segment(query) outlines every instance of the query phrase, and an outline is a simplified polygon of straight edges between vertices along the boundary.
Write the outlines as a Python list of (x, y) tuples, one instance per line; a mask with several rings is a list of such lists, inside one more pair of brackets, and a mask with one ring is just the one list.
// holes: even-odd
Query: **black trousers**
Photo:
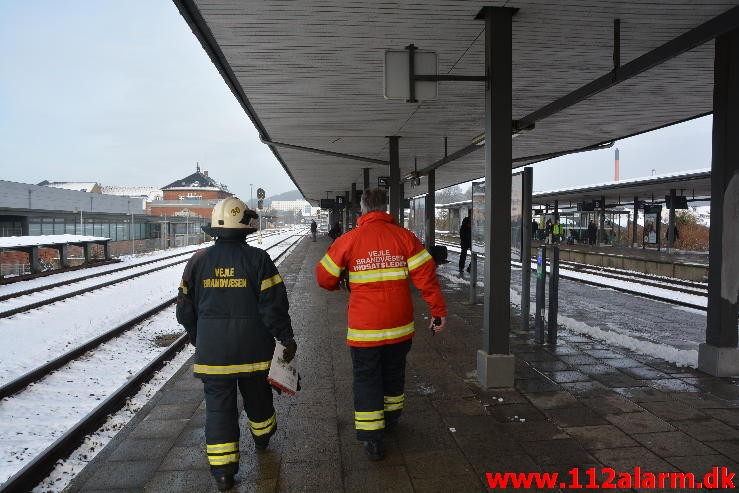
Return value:
[(464, 270), (467, 256), (467, 251), (470, 247), (462, 247), (461, 249), (459, 263), (459, 271), (461, 272)]
[(238, 423), (239, 413), (237, 402), (237, 388), (241, 392), (251, 434), (256, 443), (267, 443), (276, 429), (276, 418), (273, 404), (271, 387), (267, 381), (265, 372), (259, 372), (252, 376), (243, 378), (227, 378), (209, 377), (203, 378), (206, 407), (206, 422), (205, 427), (206, 451), (213, 474), (237, 474), (239, 466), (239, 440), (240, 432)]
[(355, 426), (357, 439), (361, 441), (382, 439), (387, 424), (393, 425), (399, 418), (403, 408), (406, 357), (413, 342), (409, 340), (399, 343), (373, 347), (350, 347), (353, 365), (353, 384), (355, 415)]

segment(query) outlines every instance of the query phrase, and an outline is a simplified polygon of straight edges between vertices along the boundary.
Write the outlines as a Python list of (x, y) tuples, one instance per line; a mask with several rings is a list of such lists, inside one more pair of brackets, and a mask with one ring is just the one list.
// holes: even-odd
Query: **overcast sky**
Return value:
[[(0, 179), (28, 183), (51, 181), (95, 181), (105, 185), (142, 185), (163, 186), (195, 171), (196, 161), (217, 181), (227, 184), (233, 192), (246, 199), (250, 192), (249, 183), (265, 188), (268, 196), (295, 188), (268, 148), (258, 141), (258, 135), (171, 0), (63, 0), (0, 0), (0, 71), (0, 161), (2, 168)], [(622, 179), (676, 171), (710, 167), (711, 118), (704, 118), (619, 142)], [(564, 157), (534, 166), (534, 189), (544, 190), (613, 180), (613, 149)]]

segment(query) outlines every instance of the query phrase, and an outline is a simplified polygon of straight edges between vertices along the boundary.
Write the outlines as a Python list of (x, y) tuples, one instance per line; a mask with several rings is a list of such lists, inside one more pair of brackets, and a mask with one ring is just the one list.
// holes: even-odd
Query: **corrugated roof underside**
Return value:
[[(450, 153), (467, 145), (483, 130), (484, 96), (481, 82), (440, 82), (438, 100), (415, 105), (383, 99), (383, 51), (402, 48), (412, 42), (422, 49), (438, 51), (440, 74), (483, 75), (483, 23), (474, 19), (482, 4), (474, 2), (443, 1), (393, 2), (323, 1), (256, 1), (194, 0), (254, 110), (272, 140), (387, 160), (387, 135), (400, 135), (402, 175), (412, 170), (416, 158), (419, 170), (443, 157), (445, 136)], [(621, 61), (622, 65), (735, 6), (735, 1), (656, 0), (615, 2), (527, 0), (518, 2), (490, 2), (486, 5), (519, 7), (513, 23), (513, 116), (518, 119), (604, 74), (612, 68), (613, 18), (621, 18)], [(514, 158), (565, 151), (615, 139), (711, 112), (713, 79), (713, 42), (698, 48), (540, 122), (534, 130), (513, 140)], [(315, 200), (339, 190), (349, 190), (353, 181), (362, 186), (362, 167), (371, 167), (372, 182), (387, 172), (387, 167), (281, 148), (277, 150), (308, 199)], [(437, 170), (437, 189), (484, 175), (482, 150)], [(407, 197), (419, 193), (406, 188)]]

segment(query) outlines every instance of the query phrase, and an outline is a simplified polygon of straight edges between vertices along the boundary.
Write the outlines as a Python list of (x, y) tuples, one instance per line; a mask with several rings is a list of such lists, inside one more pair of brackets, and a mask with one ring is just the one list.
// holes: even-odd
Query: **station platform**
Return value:
[[(345, 342), (347, 294), (320, 290), (314, 279), (314, 267), (329, 245), (326, 238), (315, 243), (305, 239), (279, 267), (289, 293), (304, 388), (295, 397), (275, 396), (279, 429), (266, 452), (255, 452), (242, 412), (241, 467), (234, 491), (407, 492), (490, 491), (486, 473), (525, 472), (561, 474), (554, 488), (518, 488), (523, 491), (558, 491), (572, 480), (569, 470), (579, 467), (579, 482), (587, 484), (586, 468), (597, 467), (596, 481), (604, 481), (603, 466), (633, 474), (635, 466), (654, 473), (677, 471), (694, 472), (700, 481), (713, 466), (739, 472), (739, 387), (736, 382), (677, 367), (655, 358), (606, 347), (603, 343), (563, 330), (557, 347), (535, 345), (528, 334), (512, 332), (511, 350), (516, 356), (516, 379), (514, 389), (482, 390), (475, 379), (476, 353), (482, 338), (483, 305), (467, 305), (467, 291), (442, 276), (449, 311), (447, 331), (434, 337), (427, 329), (425, 302), (416, 296), (417, 332), (408, 359), (405, 408), (398, 429), (387, 434), (388, 457), (381, 462), (369, 462), (355, 436), (353, 421), (351, 361)], [(215, 491), (204, 449), (204, 406), (201, 382), (193, 377), (190, 364), (185, 365), (75, 479), (66, 491), (151, 492)], [(519, 314), (513, 313), (512, 326), (517, 327)], [(633, 491), (625, 486), (611, 491)]]
[[(672, 249), (669, 252), (665, 249), (658, 250), (654, 248), (631, 248), (623, 246), (574, 244), (570, 245), (563, 242), (559, 244), (561, 260), (582, 263), (597, 266), (628, 270), (651, 275), (671, 277), (690, 281), (707, 282), (708, 276), (708, 253)], [(536, 257), (538, 247), (544, 243), (540, 241), (533, 241), (531, 251), (532, 257)]]

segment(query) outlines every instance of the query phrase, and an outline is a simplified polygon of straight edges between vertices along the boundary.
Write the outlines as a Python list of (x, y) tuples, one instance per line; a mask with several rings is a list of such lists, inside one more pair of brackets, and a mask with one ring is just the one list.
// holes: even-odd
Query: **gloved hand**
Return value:
[(283, 351), (282, 359), (287, 363), (288, 363), (294, 359), (297, 349), (297, 344), (293, 339), (284, 344), (285, 347)]

